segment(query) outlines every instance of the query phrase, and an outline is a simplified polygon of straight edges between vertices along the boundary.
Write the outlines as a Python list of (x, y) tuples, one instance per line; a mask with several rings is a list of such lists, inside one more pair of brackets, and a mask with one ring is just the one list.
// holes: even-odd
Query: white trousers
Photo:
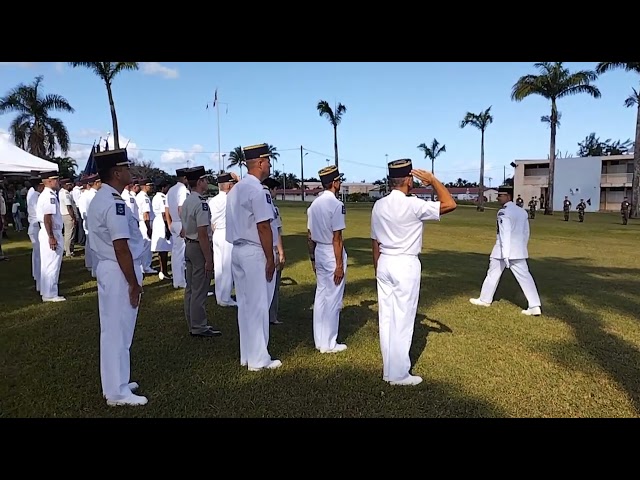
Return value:
[(215, 229), (213, 236), (213, 251), (214, 267), (215, 289), (216, 299), (218, 304), (231, 304), (234, 302), (231, 296), (233, 285), (233, 275), (231, 266), (233, 245), (225, 240), (226, 233), (225, 229)]
[(380, 254), (376, 275), (379, 313), (379, 332), (381, 351), (383, 363), (383, 380), (388, 381), (400, 381), (406, 379), (410, 374), (411, 363), (409, 353), (412, 341), (421, 281), (421, 264), (418, 256), (408, 255), (399, 255), (395, 256)]
[(240, 342), (240, 365), (252, 368), (261, 368), (270, 364), (272, 359), (268, 351), (269, 333), (269, 309), (275, 286), (275, 271), (271, 282), (266, 281), (266, 259), (261, 246), (249, 244), (233, 245), (232, 252), (232, 270), (236, 288), (236, 295), (238, 306), (238, 322)]
[(41, 267), (39, 245), (39, 232), (40, 226), (38, 222), (34, 222), (29, 225), (28, 232), (29, 237), (32, 244), (32, 276), (35, 282), (36, 287), (36, 291), (40, 292), (40, 273)]
[(151, 269), (152, 259), (151, 242), (151, 238), (147, 234), (147, 229), (145, 221), (139, 221), (139, 229), (142, 235), (144, 242), (144, 251), (143, 255), (141, 259), (142, 267), (141, 266), (143, 274)]
[(53, 251), (49, 244), (49, 238), (45, 227), (41, 226), (38, 235), (41, 267), (40, 276), (40, 293), (43, 298), (52, 298), (58, 296), (58, 283), (64, 249), (64, 242), (62, 230), (55, 230), (53, 231), (57, 244), (57, 248)]
[(182, 223), (179, 221), (173, 221), (170, 229), (172, 234), (171, 243), (171, 268), (174, 288), (186, 288), (186, 273), (185, 250), (185, 240), (179, 236), (182, 228)]
[(315, 253), (316, 279), (317, 283), (316, 287), (313, 311), (313, 329), (315, 348), (323, 352), (336, 348), (339, 325), (339, 318), (344, 295), (347, 271), (347, 253), (343, 250), (344, 277), (339, 285), (335, 285), (334, 274), (336, 263), (333, 245), (316, 244)]
[[(520, 286), (528, 302), (528, 308), (540, 307), (541, 304), (536, 285), (528, 267), (527, 259), (515, 259), (510, 261), (510, 269)], [(480, 300), (486, 303), (492, 303), (496, 291), (501, 277), (506, 265), (502, 259), (490, 258), (489, 268), (481, 289)]]
[(84, 248), (85, 266), (92, 274), (95, 278), (96, 273), (95, 270), (97, 266), (97, 262), (93, 260), (95, 255), (90, 246), (90, 234), (87, 227), (86, 217), (83, 222), (83, 228), (85, 232), (85, 244)]
[[(132, 342), (138, 313), (138, 309), (131, 306), (129, 298), (129, 286), (117, 262), (108, 260), (98, 262), (96, 274), (97, 279), (100, 326), (100, 371), (103, 394), (107, 400), (121, 400), (131, 395), (131, 391), (128, 386), (130, 379), (130, 349)], [(142, 283), (142, 271), (139, 261), (134, 260), (134, 270), (138, 282)]]

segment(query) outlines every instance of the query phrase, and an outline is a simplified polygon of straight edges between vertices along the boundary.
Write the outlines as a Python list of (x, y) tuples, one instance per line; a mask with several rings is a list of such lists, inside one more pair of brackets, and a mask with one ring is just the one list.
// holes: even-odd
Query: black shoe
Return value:
[(195, 333), (190, 333), (191, 336), (196, 337), (214, 337), (221, 336), (222, 332), (218, 330), (210, 328), (210, 329), (203, 332), (194, 334)]

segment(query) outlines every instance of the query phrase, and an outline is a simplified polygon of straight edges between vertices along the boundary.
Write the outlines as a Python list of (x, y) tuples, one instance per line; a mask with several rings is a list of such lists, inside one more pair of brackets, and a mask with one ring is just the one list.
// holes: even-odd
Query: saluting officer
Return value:
[(275, 325), (284, 323), (278, 319), (279, 301), (279, 293), (282, 271), (284, 267), (286, 260), (284, 252), (282, 237), (282, 222), (279, 210), (276, 204), (275, 198), (276, 194), (276, 190), (281, 184), (279, 181), (271, 177), (269, 177), (262, 182), (265, 188), (270, 192), (272, 199), (272, 204), (275, 218), (271, 223), (274, 242), (274, 256), (276, 267), (276, 275), (273, 299), (272, 299), (269, 312), (269, 323)]
[(215, 294), (218, 305), (225, 307), (237, 306), (236, 302), (231, 296), (233, 285), (233, 277), (232, 273), (231, 260), (233, 245), (226, 240), (226, 209), (228, 193), (238, 181), (236, 173), (221, 173), (217, 178), (219, 193), (208, 200), (211, 213), (211, 223), (213, 231), (213, 254), (214, 266)]
[(130, 164), (125, 148), (96, 153), (94, 157), (99, 174), (103, 184), (92, 200), (87, 216), (91, 238), (90, 248), (96, 261), (96, 272), (100, 326), (100, 369), (103, 394), (109, 406), (141, 406), (148, 402), (147, 398), (133, 393), (139, 388), (138, 384), (130, 381), (130, 349), (133, 339), (142, 291), (142, 260), (144, 253), (144, 243), (137, 218), (133, 214), (120, 194), (131, 181)]
[(346, 227), (345, 219), (346, 211), (344, 203), (337, 198), (342, 181), (342, 176), (335, 165), (324, 168), (318, 172), (324, 191), (313, 202), (307, 210), (308, 222), (308, 250), (317, 281), (313, 311), (313, 330), (315, 347), (322, 353), (336, 353), (347, 349), (347, 345), (337, 343), (339, 320), (343, 299), (347, 266), (347, 253), (344, 247), (342, 232)]
[(240, 362), (242, 366), (248, 366), (249, 371), (256, 371), (266, 368), (272, 369), (282, 366), (281, 361), (272, 359), (268, 351), (269, 333), (269, 309), (274, 290), (274, 280), (275, 264), (271, 223), (274, 218), (271, 195), (263, 189), (261, 182), (269, 176), (271, 167), (269, 149), (267, 143), (243, 148), (248, 174), (236, 184), (228, 194), (226, 216), (226, 240), (233, 244), (232, 255), (232, 268), (238, 306), (238, 320), (240, 343)]
[(67, 300), (58, 294), (58, 283), (64, 249), (62, 232), (63, 222), (57, 193), (59, 176), (57, 171), (41, 173), (44, 188), (37, 201), (36, 208), (36, 216), (40, 226), (38, 241), (40, 254), (40, 292), (43, 302), (59, 302)]
[(167, 193), (167, 203), (170, 215), (172, 221), (170, 227), (171, 235), (171, 258), (173, 285), (176, 288), (186, 288), (185, 255), (185, 241), (180, 235), (182, 228), (182, 224), (180, 218), (182, 207), (189, 193), (187, 186), (187, 181), (184, 173), (185, 169), (177, 169), (176, 172), (178, 179), (177, 183), (170, 188)]
[(490, 255), (489, 268), (481, 290), (480, 297), (469, 299), (472, 304), (486, 307), (490, 307), (502, 274), (505, 267), (511, 270), (523, 291), (528, 303), (528, 309), (522, 310), (522, 314), (537, 316), (541, 315), (541, 304), (536, 285), (527, 264), (530, 229), (526, 213), (517, 207), (513, 202), (513, 187), (507, 186), (500, 186), (498, 192), (498, 200), (502, 207), (497, 214), (497, 224), (496, 243)]
[(213, 274), (213, 259), (211, 223), (209, 205), (202, 195), (209, 189), (204, 166), (199, 166), (183, 170), (192, 192), (182, 204), (180, 218), (185, 243), (186, 285), (184, 300), (184, 309), (190, 335), (200, 337), (212, 337), (221, 335), (220, 331), (208, 325), (207, 320), (206, 302), (209, 285)]
[[(417, 385), (422, 382), (422, 378), (410, 374), (411, 363), (409, 355), (413, 334), (421, 283), (421, 263), (418, 256), (422, 250), (423, 222), (430, 220), (439, 221), (441, 216), (455, 210), (456, 204), (447, 188), (429, 172), (422, 170), (413, 170), (411, 159), (400, 159), (388, 163), (390, 193), (374, 203), (371, 217), (371, 231), (373, 258), (376, 275), (379, 313), (379, 332), (383, 366), (383, 380), (393, 385)], [(439, 201), (426, 201), (409, 194), (413, 184), (413, 175), (426, 186), (432, 185)]]

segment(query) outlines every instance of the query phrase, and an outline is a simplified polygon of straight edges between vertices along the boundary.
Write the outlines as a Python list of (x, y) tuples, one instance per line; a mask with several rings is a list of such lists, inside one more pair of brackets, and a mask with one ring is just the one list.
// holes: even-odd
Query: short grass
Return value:
[(539, 286), (545, 315), (534, 319), (519, 314), (526, 301), (509, 271), (505, 272), (493, 306), (486, 310), (467, 303), (469, 298), (478, 294), (495, 236), (495, 209), (480, 213), (466, 206), (425, 228), (422, 287), (412, 351), (414, 371), (426, 380), (418, 387), (393, 387), (383, 382), (377, 327), (377, 308), (369, 239), (370, 204), (349, 205), (345, 235), (349, 258), (346, 290), (339, 337), (350, 349), (338, 355), (322, 355), (313, 348), (311, 319), (315, 280), (306, 255), (304, 210), (301, 205), (281, 203), (288, 263), (281, 289), (281, 319), (286, 323), (271, 328), (270, 353), (284, 362), (280, 370), (251, 373), (239, 365), (238, 329), (234, 309), (220, 308), (209, 298), (210, 321), (224, 331), (218, 339), (195, 339), (188, 336), (182, 310), (182, 294), (157, 276), (147, 277), (132, 352), (132, 380), (138, 381), (150, 404), (141, 408), (108, 408), (102, 398), (99, 375), (99, 327), (96, 285), (83, 267), (83, 257), (63, 261), (60, 289), (68, 302), (43, 305), (34, 291), (30, 277), (30, 245), (25, 235), (14, 234), (2, 244), (11, 261), (0, 263), (0, 415), (6, 417), (637, 417), (640, 411), (640, 259), (638, 255), (639, 222), (622, 227), (618, 214), (588, 214), (584, 223), (562, 221), (562, 215), (538, 216), (531, 223), (530, 268)]

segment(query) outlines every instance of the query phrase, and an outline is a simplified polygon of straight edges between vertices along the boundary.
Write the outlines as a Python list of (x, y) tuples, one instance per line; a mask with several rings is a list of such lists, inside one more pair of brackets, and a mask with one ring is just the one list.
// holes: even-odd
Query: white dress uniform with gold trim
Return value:
[(135, 202), (137, 206), (138, 212), (139, 228), (144, 241), (144, 245), (145, 253), (142, 260), (143, 273), (152, 274), (157, 273), (157, 271), (151, 267), (152, 261), (151, 238), (147, 232), (147, 227), (143, 217), (146, 212), (149, 216), (149, 220), (151, 225), (153, 224), (154, 214), (151, 207), (151, 201), (146, 191), (142, 190), (135, 196)]
[[(28, 233), (32, 246), (32, 276), (35, 282), (36, 287), (36, 291), (40, 292), (40, 269), (41, 269), (39, 245), (39, 233), (40, 225), (37, 218), (36, 211), (36, 207), (40, 193), (33, 187), (28, 190), (26, 201), (28, 217)], [(35, 185), (43, 183), (39, 177), (30, 177), (30, 182)]]
[[(172, 220), (170, 231), (172, 235), (171, 242), (172, 247), (171, 252), (171, 268), (174, 288), (186, 288), (185, 240), (180, 235), (182, 228), (182, 223), (180, 219), (179, 210), (189, 194), (189, 190), (185, 184), (179, 181), (169, 189), (167, 193), (167, 202)], [(180, 179), (185, 177), (184, 169), (176, 169), (176, 176)]]

